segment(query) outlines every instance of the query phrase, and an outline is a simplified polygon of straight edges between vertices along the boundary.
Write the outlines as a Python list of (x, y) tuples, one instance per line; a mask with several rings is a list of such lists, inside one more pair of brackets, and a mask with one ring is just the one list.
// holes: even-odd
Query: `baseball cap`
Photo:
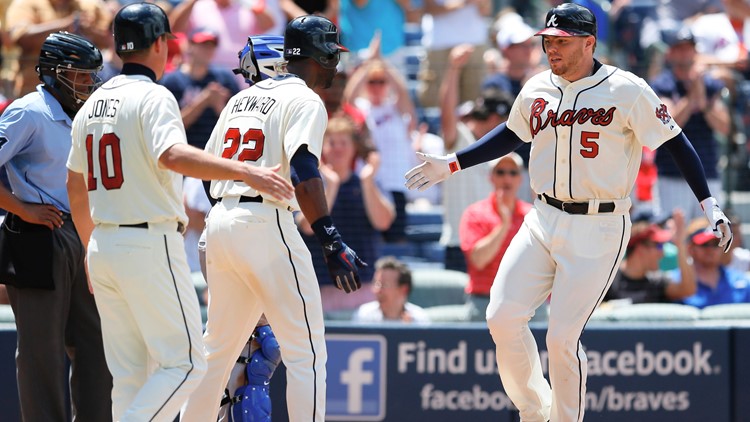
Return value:
[(697, 245), (702, 245), (707, 243), (713, 240), (717, 240), (716, 236), (715, 236), (710, 228), (702, 228), (693, 232), (688, 236), (691, 242)]
[(665, 44), (671, 47), (683, 43), (688, 43), (696, 45), (696, 40), (692, 31), (689, 26), (683, 26), (675, 30), (668, 30), (662, 31), (662, 38)]
[(503, 160), (509, 160), (513, 162), (519, 170), (524, 168), (523, 160), (519, 154), (512, 152), (505, 155), (487, 162), (487, 165), (491, 171)]
[(549, 10), (545, 19), (545, 27), (534, 35), (567, 36), (596, 36), (597, 32), (597, 27), (595, 15), (587, 8), (574, 3), (564, 3)]
[(191, 43), (202, 43), (211, 42), (218, 45), (218, 34), (214, 31), (210, 29), (206, 28), (199, 28), (190, 32), (188, 39)]
[(666, 230), (655, 224), (641, 223), (634, 223), (631, 232), (631, 236), (627, 246), (628, 250), (646, 241), (650, 241), (656, 243), (665, 243), (672, 239), (672, 234), (670, 231)]
[(528, 25), (524, 22), (521, 16), (515, 13), (509, 13), (498, 20), (495, 26), (497, 28), (496, 43), (500, 49), (505, 49), (511, 45), (523, 43), (535, 35), (535, 31)]
[(475, 100), (472, 108), (468, 111), (467, 116), (480, 120), (486, 120), (492, 112), (500, 116), (507, 116), (509, 113), (514, 100), (510, 95), (503, 91), (495, 88), (489, 88), (482, 91), (479, 98)]

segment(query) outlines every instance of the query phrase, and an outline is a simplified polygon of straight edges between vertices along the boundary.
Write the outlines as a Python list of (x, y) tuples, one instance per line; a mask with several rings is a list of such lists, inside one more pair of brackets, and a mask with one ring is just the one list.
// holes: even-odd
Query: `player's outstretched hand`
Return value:
[(268, 168), (264, 167), (248, 166), (248, 173), (245, 178), (244, 182), (260, 192), (268, 194), (277, 199), (291, 199), (294, 195), (294, 189), (291, 183), (278, 174), (280, 167), (280, 163), (275, 166)]
[(361, 285), (358, 269), (368, 265), (358, 257), (355, 251), (350, 248), (341, 240), (336, 240), (325, 244), (323, 246), (325, 260), (331, 277), (335, 282), (337, 288), (349, 293), (359, 289)]
[(714, 235), (720, 239), (719, 246), (724, 248), (724, 253), (728, 252), (733, 240), (733, 234), (731, 228), (731, 223), (724, 213), (718, 205), (717, 200), (713, 197), (709, 197), (701, 202), (701, 206), (709, 222)]
[(416, 189), (423, 191), (437, 183), (447, 179), (451, 174), (460, 170), (460, 166), (454, 153), (446, 156), (441, 156), (417, 152), (417, 157), (424, 162), (413, 168), (405, 174), (406, 182), (405, 184), (408, 189)]

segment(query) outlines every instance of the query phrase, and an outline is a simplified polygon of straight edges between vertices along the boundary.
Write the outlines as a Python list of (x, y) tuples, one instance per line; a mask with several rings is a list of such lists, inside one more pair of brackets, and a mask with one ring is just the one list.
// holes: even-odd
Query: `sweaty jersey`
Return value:
[(173, 95), (164, 87), (155, 83), (145, 75), (119, 75), (104, 84), (91, 95), (74, 119), (72, 129), (73, 142), (67, 165), (70, 170), (84, 174), (89, 193), (89, 205), (94, 223), (126, 224), (151, 223), (174, 221), (187, 222), (187, 217), (183, 207), (182, 175), (160, 166), (157, 159), (173, 145), (186, 142), (186, 135), (178, 105)]
[(520, 139), (531, 143), (529, 167), (531, 187), (535, 193), (543, 193), (562, 200), (623, 199), (628, 197), (634, 184), (641, 161), (642, 145), (653, 150), (680, 133), (681, 129), (671, 117), (666, 107), (644, 80), (631, 73), (609, 65), (602, 65), (594, 74), (571, 83), (547, 70), (534, 76), (524, 85), (511, 110), (507, 125)]
[[(281, 78), (264, 80), (242, 91), (231, 98), (223, 110), (207, 144), (205, 150), (213, 155), (251, 163), (257, 166), (270, 167), (282, 164), (278, 174), (290, 181), (290, 160), (300, 146), (305, 145), (310, 152), (320, 159), (323, 138), (327, 123), (327, 114), (324, 104), (318, 95), (306, 85), (302, 79), (292, 75), (287, 75)], [(242, 181), (226, 180), (213, 180), (211, 184), (210, 195), (216, 199), (227, 196), (256, 196), (260, 194)], [(296, 199), (279, 203), (285, 207), (299, 209)], [(273, 202), (273, 198), (263, 198)]]

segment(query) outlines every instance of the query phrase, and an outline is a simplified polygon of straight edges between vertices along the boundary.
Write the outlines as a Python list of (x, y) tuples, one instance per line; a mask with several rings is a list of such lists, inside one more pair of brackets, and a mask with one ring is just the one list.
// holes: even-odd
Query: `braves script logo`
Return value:
[(663, 124), (667, 124), (671, 121), (671, 117), (669, 113), (665, 104), (660, 104), (658, 108), (656, 108), (655, 113), (656, 113), (656, 117), (661, 120)]
[(548, 27), (557, 27), (558, 25), (557, 20), (557, 16), (553, 14), (550, 18), (546, 25)]
[(583, 108), (576, 110), (562, 110), (559, 114), (552, 109), (545, 111), (549, 102), (540, 98), (536, 98), (531, 106), (530, 122), (530, 130), (533, 138), (542, 130), (549, 125), (553, 127), (560, 126), (572, 126), (575, 124), (583, 124), (587, 122), (597, 126), (607, 126), (611, 124), (616, 107), (612, 107), (606, 110), (603, 108), (596, 109), (590, 108)]

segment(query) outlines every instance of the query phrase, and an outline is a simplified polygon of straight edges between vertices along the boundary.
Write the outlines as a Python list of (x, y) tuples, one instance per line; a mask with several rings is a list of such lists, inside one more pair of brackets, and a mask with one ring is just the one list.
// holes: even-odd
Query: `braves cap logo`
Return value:
[(557, 19), (557, 15), (553, 14), (548, 21), (546, 25), (546, 27), (556, 27), (558, 26)]
[(656, 117), (661, 120), (664, 125), (668, 124), (671, 120), (672, 119), (670, 114), (669, 113), (665, 104), (660, 104), (660, 105), (655, 111)]

